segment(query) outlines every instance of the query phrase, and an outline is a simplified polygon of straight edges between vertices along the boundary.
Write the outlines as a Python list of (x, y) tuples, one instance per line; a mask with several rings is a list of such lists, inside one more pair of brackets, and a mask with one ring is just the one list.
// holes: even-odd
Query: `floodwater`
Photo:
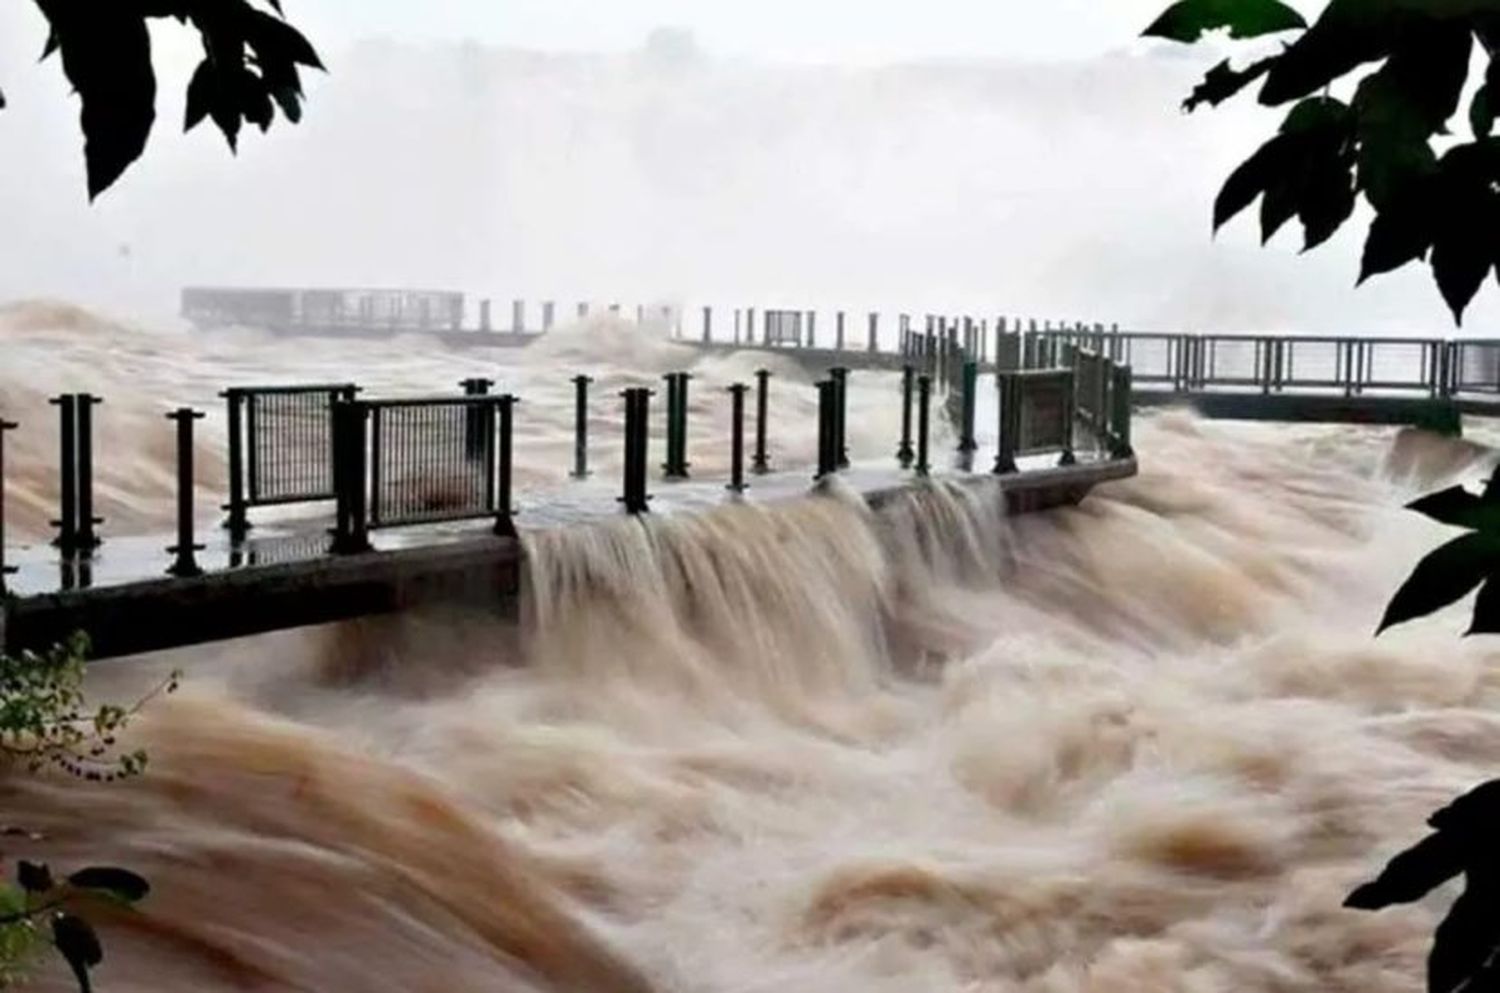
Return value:
[[(180, 695), (149, 707), (131, 735), (153, 758), (145, 778), (113, 787), (15, 776), (3, 783), (4, 817), (48, 836), (24, 851), (63, 866), (105, 861), (138, 868), (156, 887), (138, 914), (108, 919), (98, 988), (109, 993), (170, 990), (553, 991), (1180, 993), (1406, 992), (1418, 987), (1437, 904), (1372, 915), (1340, 910), (1343, 895), (1419, 835), (1431, 809), (1492, 773), (1500, 755), (1500, 653), (1489, 639), (1461, 640), (1458, 610), (1373, 639), (1384, 601), (1445, 530), (1399, 509), (1414, 494), (1487, 472), (1484, 449), (1386, 429), (1229, 425), (1165, 411), (1139, 420), (1140, 478), (1102, 488), (1076, 509), (1005, 520), (979, 492), (935, 486), (873, 513), (840, 491), (791, 503), (531, 534), (528, 609), (519, 629), (485, 617), (432, 616), (354, 624), (96, 667), (91, 690), (102, 699), (128, 696), (174, 665), (188, 672)], [(26, 425), (9, 446), (11, 526), (41, 536), (51, 500), (52, 391), (101, 393), (100, 509), (116, 532), (161, 530), (171, 510), (169, 406), (210, 403), (227, 384), (353, 378), (377, 390), (430, 392), (468, 375), (490, 374), (525, 397), (519, 452), (523, 500), (567, 484), (571, 375), (600, 375), (600, 475), (609, 479), (618, 426), (614, 389), (695, 362), (692, 353), (619, 325), (571, 328), (529, 354), (446, 353), (404, 346), (273, 341), (248, 332), (204, 337), (126, 326), (62, 305), (25, 304), (0, 314), (0, 412)], [(695, 365), (695, 461), (706, 475), (722, 469), (726, 384), (749, 376), (757, 360), (732, 356)], [(898, 430), (889, 380), (857, 376), (852, 396), (855, 458), (888, 458)], [(784, 460), (811, 461), (813, 391), (780, 366), (775, 439)], [(203, 507), (222, 489), (221, 432), (213, 419), (201, 430)], [(66, 976), (47, 968), (36, 988), (64, 989)]]

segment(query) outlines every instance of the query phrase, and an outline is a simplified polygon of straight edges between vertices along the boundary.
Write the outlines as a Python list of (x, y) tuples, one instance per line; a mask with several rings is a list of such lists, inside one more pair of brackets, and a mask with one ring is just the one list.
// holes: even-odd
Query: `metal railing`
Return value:
[(767, 346), (784, 346), (799, 347), (803, 346), (805, 314), (801, 311), (785, 310), (766, 310), (764, 314), (764, 326), (763, 343)]
[(1500, 339), (1452, 342), (1446, 356), (1447, 383), (1453, 393), (1477, 393), (1500, 394)]
[(1072, 370), (1026, 370), (999, 373), (1000, 423), (998, 451), (994, 471), (1000, 475), (1018, 472), (1017, 458), (1036, 455), (1059, 454), (1064, 465), (1074, 462), (1075, 378)]
[[(1417, 338), (1348, 338), (1321, 336), (1211, 335), (1047, 331), (1021, 334), (1022, 366), (1032, 368), (1051, 365), (1050, 343), (1059, 342), (1089, 349), (1132, 368), (1134, 383), (1165, 385), (1178, 392), (1211, 390), (1252, 391), (1270, 394), (1299, 391), (1351, 396), (1378, 393), (1444, 397), (1467, 393), (1500, 393), (1500, 341), (1451, 341)], [(1008, 350), (1002, 335), (1000, 352)]]
[(493, 518), (496, 534), (513, 535), (512, 474), (513, 396), (467, 395), (444, 397), (339, 401), (333, 409), (334, 487), (337, 499), (334, 550), (348, 552), (368, 550), (371, 529)]
[(249, 508), (332, 500), (334, 495), (332, 408), (337, 403), (354, 399), (360, 388), (344, 383), (289, 386), (232, 388), (221, 394), (227, 403), (229, 493), (226, 526), (233, 534), (242, 535), (250, 526), (247, 515)]

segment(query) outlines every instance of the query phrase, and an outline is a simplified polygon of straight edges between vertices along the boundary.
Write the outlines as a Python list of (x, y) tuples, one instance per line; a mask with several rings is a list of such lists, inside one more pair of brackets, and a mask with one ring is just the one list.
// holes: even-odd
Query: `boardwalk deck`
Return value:
[[(252, 538), (234, 545), (221, 532), (200, 556), (205, 575), (186, 579), (166, 577), (165, 537), (116, 538), (86, 561), (61, 559), (49, 546), (21, 547), (10, 586), (14, 595), (0, 612), (0, 643), (7, 652), (44, 649), (80, 631), (87, 631), (97, 660), (412, 609), (432, 604), (461, 604), (513, 616), (520, 606), (523, 542), (491, 534), (481, 525), (453, 525), (377, 533), (374, 551), (357, 555), (328, 556), (329, 537), (312, 521), (259, 527)], [(987, 486), (1017, 514), (1076, 502), (1101, 483), (1134, 475), (1137, 463), (1132, 459), (1095, 460), (1064, 468), (1039, 468), (1005, 477), (957, 472), (942, 477), (965, 485)], [(693, 513), (739, 501), (770, 503), (800, 498), (810, 493), (806, 470), (757, 477), (753, 489), (741, 497), (726, 493), (722, 481), (656, 484), (653, 511), (657, 514)], [(586, 526), (618, 515), (612, 486), (598, 481), (587, 481), (548, 494), (527, 507), (521, 518), (531, 529)], [(837, 478), (876, 506), (916, 484), (911, 475), (886, 467), (856, 466)]]

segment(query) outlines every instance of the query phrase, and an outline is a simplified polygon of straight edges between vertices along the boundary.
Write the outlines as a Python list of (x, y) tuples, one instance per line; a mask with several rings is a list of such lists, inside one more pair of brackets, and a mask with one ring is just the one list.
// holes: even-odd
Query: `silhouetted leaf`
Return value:
[(1443, 832), (1475, 839), (1491, 838), (1495, 824), (1500, 823), (1500, 780), (1491, 780), (1456, 798), (1429, 818), (1428, 822), (1430, 826)]
[(1471, 493), (1460, 485), (1425, 496), (1407, 505), (1407, 509), (1420, 513), (1438, 522), (1471, 530), (1485, 530), (1500, 531), (1500, 500), (1486, 499)]
[(1435, 238), (1431, 258), (1431, 264), (1437, 284), (1458, 325), (1462, 326), (1464, 313), (1492, 268), (1493, 262), (1488, 229), (1480, 229), (1477, 217), (1473, 228), (1449, 227), (1447, 232)]
[(1298, 213), (1305, 232), (1304, 251), (1312, 250), (1332, 237), (1353, 212), (1356, 200), (1352, 161), (1336, 158), (1320, 167), (1302, 191)]
[(1262, 199), (1260, 219), (1262, 234), (1262, 244), (1268, 243), (1287, 222), (1297, 215), (1298, 207), (1298, 189), (1290, 183), (1282, 182), (1267, 188)]
[(1436, 280), (1457, 320), (1461, 322), (1464, 310), (1493, 266), (1497, 256), (1497, 229), (1500, 225), (1500, 147), (1500, 140), (1486, 139), (1453, 147), (1443, 155), (1434, 182), (1434, 246), (1431, 260)]
[(44, 893), (50, 891), (54, 885), (53, 878), (47, 865), (22, 860), (17, 865), (17, 883), (25, 890), (30, 893)]
[(1483, 583), (1476, 599), (1470, 626), (1464, 635), (1471, 636), (1487, 634), (1500, 634), (1500, 579), (1493, 577)]
[(1276, 136), (1264, 145), (1229, 176), (1215, 201), (1213, 225), (1216, 231), (1251, 204), (1276, 178), (1285, 159), (1286, 141), (1283, 136)]
[(1377, 634), (1391, 627), (1435, 612), (1463, 598), (1493, 572), (1500, 571), (1500, 537), (1479, 533), (1465, 535), (1444, 545), (1424, 558), (1390, 602)]
[(255, 48), (262, 62), (283, 61), (319, 69), (325, 68), (314, 48), (302, 34), (284, 21), (260, 11), (251, 10), (244, 28), (247, 41)]
[(1492, 134), (1496, 112), (1491, 102), (1489, 85), (1483, 85), (1477, 91), (1471, 103), (1469, 119), (1472, 132), (1476, 138), (1484, 138)]
[(1498, 894), (1471, 886), (1458, 899), (1436, 932), (1428, 966), (1428, 984), (1430, 993), (1452, 993), (1460, 988), (1485, 966), (1500, 944), (1500, 913), (1496, 913)]
[(1344, 906), (1348, 908), (1375, 911), (1394, 905), (1415, 902), (1463, 872), (1467, 852), (1459, 837), (1443, 832), (1439, 832), (1429, 836), (1417, 845), (1393, 858), (1376, 880), (1359, 887), (1346, 899)]
[(52, 920), (52, 935), (55, 946), (72, 969), (80, 987), (81, 993), (90, 993), (91, 987), (88, 970), (102, 962), (103, 952), (93, 928), (81, 918), (67, 914), (59, 914)]
[(1469, 26), (1460, 21), (1421, 18), (1404, 23), (1393, 53), (1376, 75), (1388, 78), (1403, 98), (1405, 112), (1414, 118), (1412, 125), (1428, 135), (1439, 133), (1457, 112), (1468, 73), (1474, 38)]
[(0, 90), (0, 110), (5, 109), (6, 105), (6, 101), (4, 95), (3, 90)]
[(274, 86), (269, 90), (272, 97), (280, 107), (285, 117), (292, 123), (300, 123), (302, 115), (300, 86)]
[(1194, 89), (1183, 105), (1185, 111), (1191, 112), (1204, 103), (1216, 106), (1240, 92), (1248, 85), (1266, 74), (1274, 62), (1274, 57), (1268, 57), (1255, 62), (1240, 70), (1233, 69), (1228, 58), (1209, 70), (1202, 82)]
[(1298, 12), (1277, 0), (1183, 0), (1173, 5), (1145, 30), (1144, 35), (1186, 42), (1196, 41), (1206, 33), (1227, 28), (1232, 38), (1248, 38), (1307, 27), (1307, 22)]
[(156, 80), (152, 69), (150, 37), (143, 14), (131, 4), (82, 5), (53, 2), (42, 5), (61, 50), (64, 72), (80, 97), (90, 199), (107, 189), (144, 150), (155, 116)]
[(239, 74), (240, 107), (245, 120), (259, 127), (262, 133), (269, 129), (274, 117), (274, 105), (262, 79), (248, 69), (242, 69)]
[(1371, 225), (1364, 250), (1359, 280), (1361, 284), (1373, 276), (1394, 270), (1414, 260), (1425, 260), (1432, 244), (1432, 226), (1430, 214), (1412, 201), (1416, 198), (1412, 197), (1403, 203), (1378, 212)]
[(210, 60), (204, 59), (199, 64), (190, 80), (186, 94), (186, 106), (184, 122), (184, 131), (190, 131), (209, 115), (214, 102), (217, 98), (213, 64)]
[(1271, 107), (1302, 98), (1326, 89), (1329, 84), (1365, 63), (1379, 60), (1386, 55), (1391, 35), (1390, 19), (1366, 0), (1333, 0), (1314, 24), (1285, 50), (1270, 70), (1259, 95), (1260, 102)]
[(1359, 181), (1361, 189), (1379, 212), (1394, 206), (1437, 169), (1437, 159), (1428, 141), (1445, 119), (1435, 107), (1436, 99), (1425, 101), (1411, 81), (1413, 70), (1421, 64), (1413, 59), (1401, 61), (1393, 57), (1384, 67), (1362, 80), (1353, 100), (1359, 149)]
[(142, 900), (150, 893), (150, 885), (143, 877), (131, 871), (114, 867), (89, 867), (68, 876), (68, 883), (77, 888), (105, 892), (125, 902), (132, 903)]

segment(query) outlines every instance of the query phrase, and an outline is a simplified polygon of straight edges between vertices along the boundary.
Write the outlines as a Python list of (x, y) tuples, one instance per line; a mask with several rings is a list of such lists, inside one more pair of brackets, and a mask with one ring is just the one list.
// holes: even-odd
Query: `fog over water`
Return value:
[[(1450, 330), (1435, 289), (1414, 269), (1354, 291), (1360, 234), (1346, 231), (1328, 249), (1300, 259), (1293, 232), (1263, 251), (1251, 217), (1211, 241), (1210, 204), (1220, 181), (1275, 125), (1279, 117), (1250, 105), (1184, 117), (1179, 101), (1218, 53), (1133, 41), (1134, 24), (1096, 55), (1030, 57), (997, 38), (994, 58), (926, 56), (854, 65), (726, 53), (666, 30), (630, 49), (601, 54), (530, 51), (471, 41), (364, 39), (339, 34), (330, 12), (309, 10), (332, 74), (312, 78), (305, 124), (247, 136), (236, 160), (209, 126), (181, 136), (181, 85), (198, 55), (183, 36), (157, 32), (165, 77), (159, 125), (142, 166), (92, 209), (84, 204), (75, 120), (56, 64), (31, 65), (42, 35), (27, 12), (1, 14), (0, 57), (11, 105), (0, 117), (7, 181), (0, 188), (0, 299), (57, 296), (169, 318), (182, 283), (431, 285), (508, 298), (688, 298), (749, 303), (1005, 312), (1169, 330), (1276, 330), (1439, 334)], [(1494, 293), (1483, 294), (1469, 324), (1473, 334), (1495, 321)]]
[[(1075, 509), (1005, 519), (993, 490), (934, 484), (873, 512), (851, 492), (527, 533), (524, 617), (424, 616), (362, 622), (95, 666), (93, 696), (127, 699), (174, 666), (188, 670), (183, 692), (150, 708), (128, 741), (151, 750), (149, 775), (116, 788), (20, 776), (0, 779), (3, 818), (47, 835), (5, 855), (136, 867), (156, 886), (139, 914), (107, 919), (99, 990), (810, 993), (1406, 993), (1418, 987), (1440, 900), (1377, 916), (1340, 910), (1344, 894), (1417, 836), (1428, 813), (1500, 762), (1500, 652), (1486, 639), (1461, 640), (1457, 609), (1373, 640), (1385, 600), (1445, 529), (1399, 509), (1418, 493), (1487, 474), (1500, 426), (1474, 420), (1465, 443), (1387, 429), (1209, 423), (1178, 410), (1138, 418), (1139, 478), (1102, 487)], [(424, 393), (482, 373), (521, 395), (516, 470), (523, 507), (569, 485), (572, 375), (599, 376), (598, 396), (684, 368), (694, 373), (692, 460), (705, 479), (725, 471), (726, 385), (750, 378), (763, 356), (701, 356), (653, 331), (604, 318), (565, 326), (533, 350), (448, 351), (426, 340), (285, 342), (255, 329), (194, 333), (175, 318), (176, 291), (186, 283), (436, 285), (504, 299), (635, 299), (1022, 314), (1173, 329), (1448, 333), (1436, 291), (1415, 271), (1354, 292), (1356, 239), (1302, 259), (1239, 228), (1210, 243), (1207, 216), (1218, 181), (1271, 123), (1253, 111), (1183, 119), (1176, 109), (1200, 58), (1125, 42), (1105, 54), (1037, 59), (782, 60), (664, 34), (635, 51), (551, 53), (441, 40), (319, 39), (335, 72), (314, 85), (306, 123), (249, 140), (233, 161), (210, 133), (171, 135), (172, 99), (146, 161), (95, 207), (84, 207), (77, 142), (55, 66), (31, 69), (33, 18), (0, 13), (0, 149), (0, 413), (23, 424), (6, 442), (11, 540), (45, 541), (55, 499), (53, 393), (100, 393), (99, 507), (111, 535), (160, 533), (172, 519), (170, 407), (188, 402), (213, 412), (199, 433), (199, 506), (222, 500), (224, 455), (217, 391), (244, 382), (355, 379), (377, 392)], [(854, 459), (889, 461), (899, 429), (893, 376), (855, 374), (850, 400)], [(784, 464), (811, 463), (816, 421), (810, 377), (778, 359), (772, 444)], [(602, 402), (593, 421), (600, 486), (618, 473), (619, 410)], [(1470, 317), (1474, 334), (1495, 317), (1492, 290)], [(34, 988), (68, 988), (50, 969)]]

